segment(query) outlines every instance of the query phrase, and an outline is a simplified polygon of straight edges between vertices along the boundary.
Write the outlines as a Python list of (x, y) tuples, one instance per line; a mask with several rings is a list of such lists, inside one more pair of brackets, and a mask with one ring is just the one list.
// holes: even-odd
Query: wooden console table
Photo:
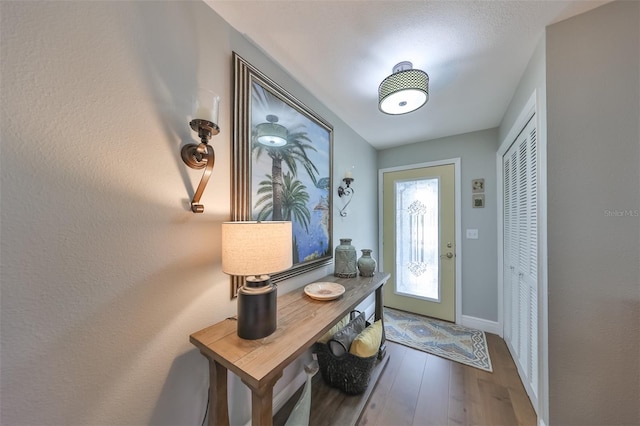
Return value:
[(210, 379), (210, 402), (209, 425), (228, 425), (227, 372), (231, 369), (252, 391), (252, 425), (273, 425), (273, 413), (272, 402), (274, 385), (281, 376), (285, 367), (295, 360), (313, 345), (317, 340), (368, 296), (375, 291), (375, 319), (381, 319), (383, 312), (382, 286), (390, 277), (389, 273), (377, 272), (373, 277), (339, 278), (330, 275), (316, 281), (337, 282), (345, 287), (345, 293), (338, 299), (331, 301), (318, 301), (310, 298), (304, 294), (303, 287), (278, 297), (278, 328), (271, 336), (257, 340), (244, 340), (237, 336), (237, 322), (233, 319), (228, 319), (192, 334), (189, 339), (209, 361)]

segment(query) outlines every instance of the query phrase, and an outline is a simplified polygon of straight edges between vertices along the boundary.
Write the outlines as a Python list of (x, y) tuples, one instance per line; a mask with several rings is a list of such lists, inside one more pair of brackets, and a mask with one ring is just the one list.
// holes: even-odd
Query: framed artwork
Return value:
[[(234, 111), (232, 165), (232, 220), (292, 221), (293, 231), (293, 265), (289, 270), (271, 275), (272, 282), (277, 282), (312, 270), (331, 263), (333, 257), (332, 224), (333, 199), (331, 189), (332, 183), (333, 129), (331, 125), (289, 93), (234, 52)], [(243, 283), (241, 277), (232, 277), (232, 298)]]
[(473, 204), (473, 208), (484, 208), (485, 202), (485, 195), (483, 194), (473, 194), (472, 199)]
[(473, 179), (472, 182), (472, 192), (475, 193), (484, 193), (484, 186), (485, 182), (484, 178), (479, 178), (481, 179)]

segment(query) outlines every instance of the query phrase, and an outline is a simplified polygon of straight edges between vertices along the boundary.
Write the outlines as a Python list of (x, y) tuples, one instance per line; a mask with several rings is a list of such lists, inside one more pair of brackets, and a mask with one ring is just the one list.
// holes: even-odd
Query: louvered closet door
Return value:
[(503, 157), (504, 205), (503, 215), (504, 219), (504, 267), (503, 274), (505, 309), (505, 337), (534, 406), (537, 406), (538, 382), (538, 342), (537, 319), (538, 237), (538, 159), (535, 115), (528, 123)]
[(519, 291), (515, 260), (518, 256), (519, 242), (517, 237), (518, 233), (518, 206), (517, 151), (513, 148), (504, 157), (504, 252), (505, 258), (503, 271), (506, 307), (505, 317), (506, 323), (505, 338), (509, 339), (515, 347), (519, 347), (520, 324), (519, 319)]

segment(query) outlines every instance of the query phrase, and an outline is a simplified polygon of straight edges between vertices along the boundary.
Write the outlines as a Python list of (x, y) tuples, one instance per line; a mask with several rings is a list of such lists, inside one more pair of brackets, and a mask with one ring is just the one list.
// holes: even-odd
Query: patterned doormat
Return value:
[(483, 331), (477, 330), (446, 322), (385, 307), (384, 314), (385, 335), (388, 340), (457, 362), (487, 371), (492, 372), (492, 366), (485, 335)]

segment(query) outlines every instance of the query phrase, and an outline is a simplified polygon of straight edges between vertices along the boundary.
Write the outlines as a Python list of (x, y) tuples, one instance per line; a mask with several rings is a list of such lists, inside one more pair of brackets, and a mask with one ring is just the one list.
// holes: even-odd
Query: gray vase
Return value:
[(370, 277), (374, 275), (377, 263), (375, 259), (371, 257), (372, 249), (362, 249), (362, 256), (358, 259), (357, 264), (361, 276), (366, 277)]
[(335, 248), (335, 257), (334, 261), (335, 265), (334, 274), (336, 277), (347, 278), (352, 278), (357, 276), (357, 256), (355, 248), (351, 244), (351, 239), (346, 238), (344, 239), (340, 239), (340, 245)]

